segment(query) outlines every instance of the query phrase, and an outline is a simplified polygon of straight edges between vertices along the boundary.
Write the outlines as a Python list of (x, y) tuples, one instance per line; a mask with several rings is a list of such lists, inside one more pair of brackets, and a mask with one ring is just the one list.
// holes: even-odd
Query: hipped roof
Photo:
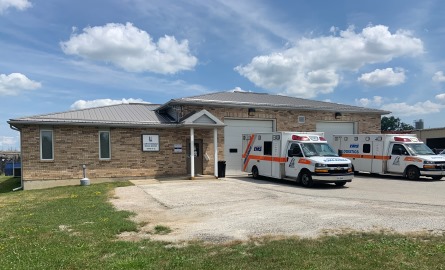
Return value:
[(130, 127), (137, 126), (164, 127), (193, 126), (191, 125), (204, 126), (224, 126), (222, 122), (206, 110), (203, 110), (190, 115), (188, 119), (183, 119), (176, 121), (174, 117), (170, 116), (167, 109), (173, 106), (182, 105), (195, 105), (213, 107), (244, 107), (253, 108), (298, 110), (309, 111), (327, 111), (348, 113), (366, 113), (382, 115), (391, 113), (388, 111), (335, 103), (311, 100), (284, 96), (247, 92), (217, 92), (208, 94), (177, 99), (173, 99), (163, 105), (143, 103), (138, 103), (122, 104), (99, 107), (55, 113), (45, 114), (19, 118), (15, 119), (10, 119), (9, 124), (16, 127), (26, 124), (57, 125), (83, 125), (106, 126), (126, 126)]

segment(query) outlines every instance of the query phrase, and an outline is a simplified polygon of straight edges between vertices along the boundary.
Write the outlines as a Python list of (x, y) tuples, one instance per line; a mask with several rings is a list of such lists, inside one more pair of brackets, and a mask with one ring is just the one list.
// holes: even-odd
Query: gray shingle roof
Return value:
[(158, 125), (174, 123), (174, 120), (165, 115), (160, 114), (155, 111), (160, 105), (148, 104), (122, 104), (77, 110), (55, 113), (12, 119), (8, 123), (16, 125), (17, 124), (37, 123), (48, 124), (94, 124), (123, 125)]
[(272, 95), (263, 93), (243, 92), (219, 92), (195, 96), (176, 99), (171, 100), (159, 108), (161, 109), (169, 105), (201, 105), (224, 106), (254, 107), (257, 108), (274, 108), (302, 110), (337, 111), (342, 112), (369, 113), (379, 114), (381, 115), (390, 113), (389, 111), (341, 104), (291, 97), (279, 95)]

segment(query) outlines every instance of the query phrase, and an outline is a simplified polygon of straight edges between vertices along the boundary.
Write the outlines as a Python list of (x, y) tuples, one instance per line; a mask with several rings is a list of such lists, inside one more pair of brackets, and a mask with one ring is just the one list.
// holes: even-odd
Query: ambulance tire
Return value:
[(418, 168), (414, 166), (411, 166), (406, 169), (406, 178), (410, 180), (418, 180), (420, 177), (420, 172)]
[(258, 168), (255, 166), (252, 168), (252, 175), (254, 179), (259, 179), (260, 177)]
[(432, 176), (432, 179), (435, 180), (441, 180), (442, 178), (442, 176)]
[(305, 187), (312, 187), (314, 183), (312, 179), (311, 174), (309, 171), (304, 171), (300, 172), (300, 180), (301, 184)]
[(335, 185), (339, 187), (345, 186), (346, 182), (335, 182)]

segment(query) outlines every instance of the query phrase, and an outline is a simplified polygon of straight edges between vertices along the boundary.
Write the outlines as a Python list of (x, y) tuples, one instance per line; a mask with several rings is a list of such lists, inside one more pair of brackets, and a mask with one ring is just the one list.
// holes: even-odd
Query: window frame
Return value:
[[(44, 129), (40, 129), (40, 160), (43, 161), (53, 161), (54, 159), (54, 131), (51, 129), (46, 128)], [(43, 144), (43, 133), (46, 132), (50, 132), (51, 134), (51, 158), (44, 158), (43, 151), (44, 151)]]
[[(111, 134), (110, 130), (99, 130), (98, 136), (99, 144), (99, 160), (111, 160)], [(103, 133), (108, 133), (108, 152), (109, 156), (107, 157), (102, 157), (102, 147), (101, 134)]]

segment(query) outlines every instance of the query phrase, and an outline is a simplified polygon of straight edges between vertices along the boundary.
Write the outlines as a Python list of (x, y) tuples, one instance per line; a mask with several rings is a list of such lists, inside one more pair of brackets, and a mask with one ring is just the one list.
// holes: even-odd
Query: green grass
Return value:
[(13, 189), (21, 186), (21, 181), (19, 177), (16, 178), (2, 175), (0, 175), (0, 193), (2, 193), (11, 192)]
[[(313, 240), (290, 238), (275, 240), (267, 238), (255, 239), (245, 243), (238, 242), (224, 245), (216, 245), (193, 243), (184, 246), (145, 240), (137, 242), (126, 242), (118, 240), (116, 235), (125, 231), (136, 231), (139, 227), (130, 220), (131, 212), (117, 211), (107, 202), (116, 187), (130, 184), (126, 182), (81, 186), (65, 187), (42, 190), (9, 192), (0, 194), (0, 269), (7, 269), (445, 269), (445, 238), (422, 235), (411, 236), (355, 233), (337, 237), (325, 237)], [(6, 187), (11, 190), (10, 178), (2, 177), (0, 181), (0, 193)], [(169, 233), (171, 229), (158, 223), (153, 233)]]

